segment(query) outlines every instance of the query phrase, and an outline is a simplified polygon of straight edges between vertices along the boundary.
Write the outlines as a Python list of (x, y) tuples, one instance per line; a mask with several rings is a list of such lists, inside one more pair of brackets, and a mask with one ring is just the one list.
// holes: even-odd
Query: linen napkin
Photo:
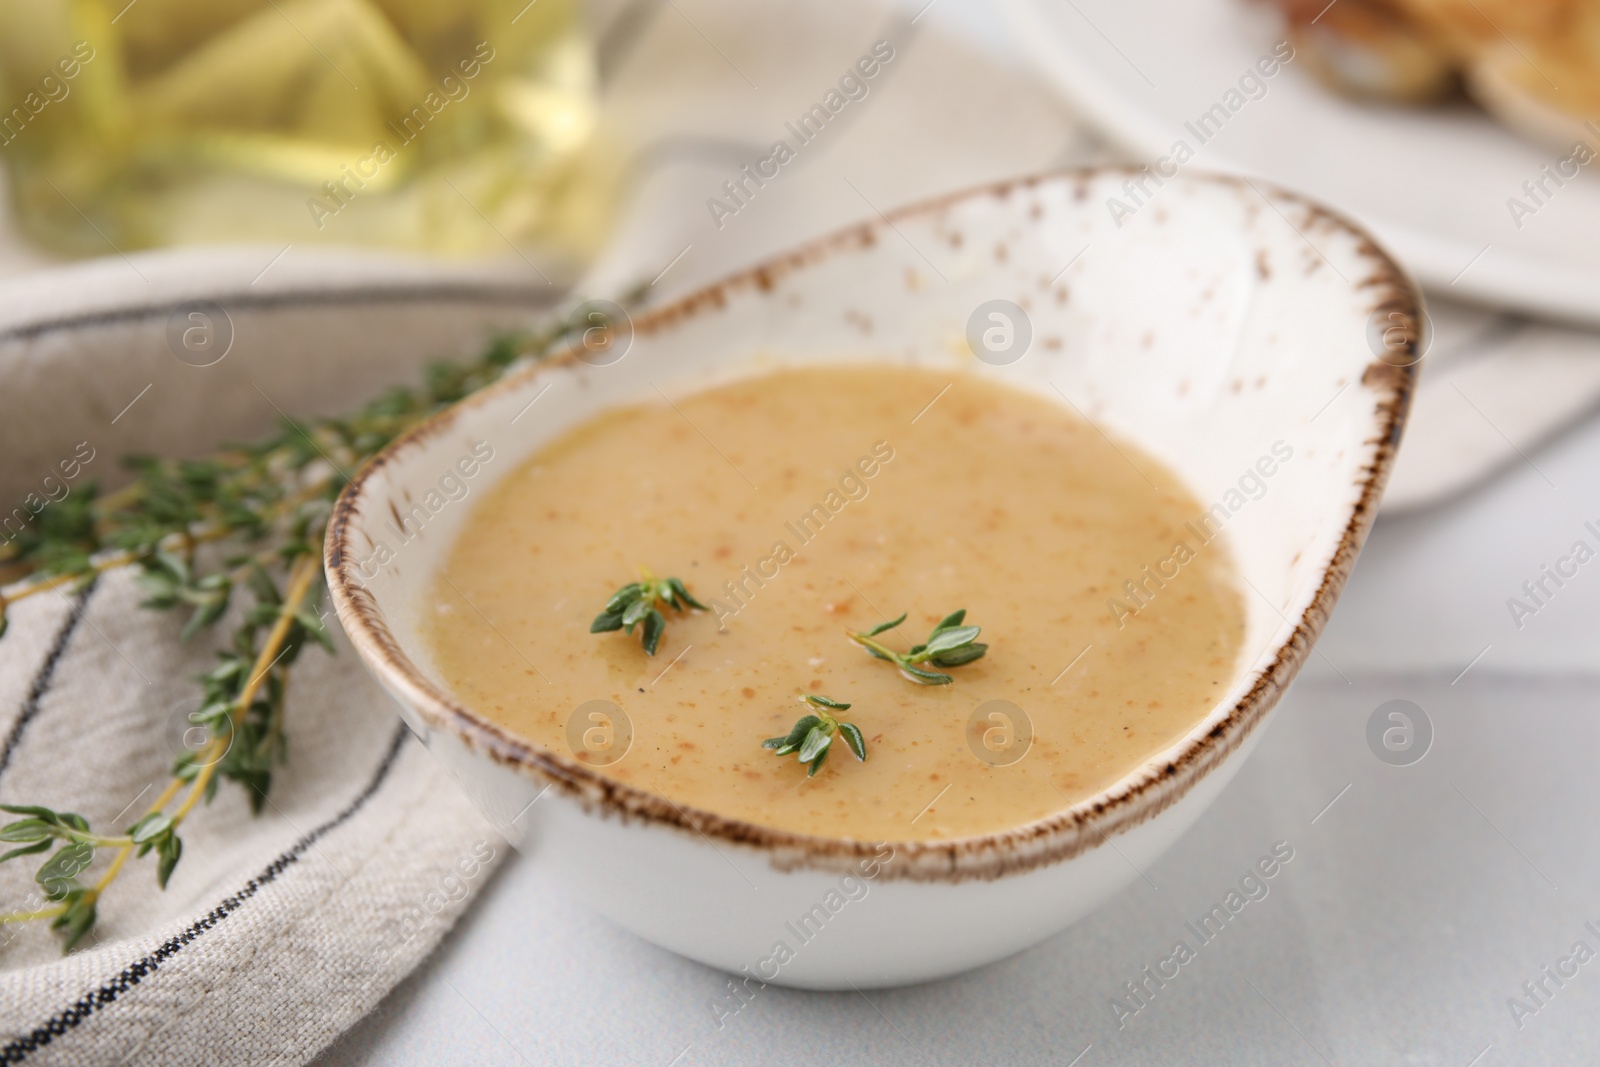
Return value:
[[(156, 887), (151, 860), (133, 861), (101, 901), (99, 922), (87, 942), (65, 958), (44, 923), (0, 926), (0, 1064), (288, 1064), (305, 1062), (365, 1012), (434, 945), (506, 855), (506, 847), (399, 721), (387, 697), (370, 681), (333, 625), (338, 653), (307, 649), (294, 670), (285, 712), (290, 761), (276, 772), (265, 810), (253, 816), (243, 790), (228, 782), (184, 824), (185, 853), (164, 893)], [(414, 290), (401, 269), (335, 270), (345, 281), (286, 276), (276, 288), (248, 291), (256, 258), (205, 255), (176, 272), (172, 262), (144, 265), (151, 284), (97, 277), (98, 286), (51, 288), (31, 305), (7, 303), (0, 325), (0, 447), (7, 456), (0, 491), (10, 501), (34, 490), (62, 498), (92, 478), (115, 484), (118, 456), (138, 450), (187, 455), (270, 427), (278, 412), (343, 409), (392, 382), (414, 380), (427, 356), (472, 352), (487, 335), (525, 321), (550, 298), (534, 287), (461, 277), (445, 288), (432, 270), (425, 290)], [(193, 675), (214, 664), (211, 636), (180, 642), (177, 619), (139, 607), (144, 596), (128, 570), (110, 571), (86, 590), (38, 594), (10, 606), (11, 629), (0, 642), (0, 802), (43, 804), (84, 814), (105, 833), (126, 828), (164, 785), (174, 757), (195, 743), (187, 716), (200, 705)], [(178, 360), (166, 343), (178, 295), (204, 292), (225, 304), (232, 347), (220, 363), (202, 368)], [(31, 858), (0, 865), (0, 911), (28, 910), (42, 905)], [(62, 457), (71, 457), (76, 477), (62, 481)]]

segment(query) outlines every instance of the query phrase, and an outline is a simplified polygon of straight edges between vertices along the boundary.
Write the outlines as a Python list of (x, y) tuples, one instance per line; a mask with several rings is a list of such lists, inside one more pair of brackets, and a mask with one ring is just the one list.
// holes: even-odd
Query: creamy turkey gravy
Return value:
[[(857, 839), (948, 839), (1018, 827), (1097, 793), (1193, 728), (1223, 693), (1239, 665), (1245, 606), (1222, 539), (1203, 546), (1185, 526), (1205, 509), (1160, 463), (1125, 441), (1114, 444), (1064, 406), (965, 373), (878, 366), (785, 370), (599, 416), (543, 448), (480, 499), (432, 588), (427, 637), (439, 672), (462, 701), (507, 729), (565, 755), (573, 711), (590, 700), (612, 701), (631, 722), (631, 748), (599, 773), (670, 797), (674, 802), (781, 829)], [(883, 639), (904, 651), (946, 614), (963, 606), (991, 648), (985, 658), (951, 670), (951, 686), (916, 686), (844, 637), (908, 610), (911, 618)], [(589, 633), (590, 620), (640, 566), (681, 579), (712, 612), (669, 616), (657, 656), (646, 656), (636, 635)], [(839, 740), (818, 776), (759, 747), (804, 715), (800, 691), (846, 700), (867, 739), (869, 760), (857, 763)], [(1004, 766), (1004, 738), (968, 721), (980, 704), (1010, 700), (1031, 719), (1034, 741), (1021, 759)], [(1147, 579), (1145, 567), (1161, 562), (1170, 580)], [(1129, 580), (1143, 584), (1142, 608), (1126, 593)]]

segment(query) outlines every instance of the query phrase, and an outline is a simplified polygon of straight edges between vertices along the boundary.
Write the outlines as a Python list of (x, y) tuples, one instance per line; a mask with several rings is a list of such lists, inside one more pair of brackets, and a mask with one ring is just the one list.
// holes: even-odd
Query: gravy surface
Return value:
[[(568, 718), (586, 701), (612, 701), (631, 723), (631, 748), (599, 772), (705, 810), (775, 828), (862, 840), (949, 839), (1014, 828), (1095, 794), (1194, 727), (1233, 680), (1244, 634), (1244, 603), (1224, 541), (1204, 543), (1193, 525), (1204, 507), (1157, 461), (1125, 442), (1114, 443), (1063, 405), (964, 373), (877, 366), (780, 370), (663, 402), (610, 411), (551, 442), (482, 496), (429, 593), (427, 637), (442, 679), (463, 702), (517, 734), (593, 764), (601, 762), (569, 744)], [(953, 685), (917, 686), (844, 636), (909, 611), (907, 622), (879, 639), (902, 651), (923, 640), (942, 616), (963, 606), (991, 648), (984, 658), (951, 670)], [(672, 611), (657, 656), (645, 656), (636, 633), (589, 634), (590, 620), (641, 565), (683, 583), (714, 611), (681, 615)], [(839, 737), (818, 775), (759, 746), (806, 714), (797, 693), (818, 693), (855, 705), (842, 715), (866, 735), (869, 760), (857, 763)], [(1013, 763), (1003, 720), (969, 721), (981, 704), (1009, 700), (1031, 721), (1033, 744)]]

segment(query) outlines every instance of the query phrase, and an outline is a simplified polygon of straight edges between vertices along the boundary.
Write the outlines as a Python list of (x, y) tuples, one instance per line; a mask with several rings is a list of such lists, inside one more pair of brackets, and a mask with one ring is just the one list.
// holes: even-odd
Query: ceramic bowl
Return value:
[[(823, 988), (887, 986), (933, 979), (999, 959), (1050, 936), (1105, 901), (1166, 850), (1216, 797), (1249, 753), (1265, 719), (1310, 653), (1365, 538), (1397, 446), (1413, 386), (1422, 314), (1417, 289), (1367, 235), (1334, 213), (1289, 192), (1229, 177), (1173, 177), (1158, 188), (1137, 172), (1096, 168), (1013, 181), (914, 206), (806, 246), (637, 318), (627, 354), (602, 367), (579, 348), (515, 372), (400, 439), (359, 473), (338, 502), (325, 545), (336, 611), (363, 661), (398, 703), (407, 723), (509, 838), (553, 870), (602, 913), (649, 940), (757, 983)], [(387, 525), (416, 505), (476, 442), (491, 442), (497, 461), (480, 469), (475, 494), (555, 435), (609, 407), (674, 395), (754, 367), (827, 361), (930, 366), (992, 377), (1071, 406), (1115, 437), (1133, 441), (1168, 464), (1208, 506), (1247, 587), (1247, 649), (1225, 694), (1190, 732), (1093, 799), (1010, 831), (951, 841), (857, 841), (782, 832), (678, 805), (668, 798), (607, 779), (602, 771), (509, 734), (454, 697), (433, 664), (421, 628), (430, 580), (472, 509), (444, 506), (402, 546)], [(1014, 325), (1010, 347), (983, 340), (997, 307)]]

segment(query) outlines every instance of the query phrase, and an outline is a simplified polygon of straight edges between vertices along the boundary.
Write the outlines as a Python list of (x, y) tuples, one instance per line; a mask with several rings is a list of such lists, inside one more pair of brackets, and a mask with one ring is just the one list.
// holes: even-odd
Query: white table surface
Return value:
[[(536, 855), (514, 857), (435, 955), (320, 1061), (327, 1064), (873, 1064), (1342, 1064), (1491, 1065), (1600, 1062), (1600, 956), (1518, 1022), (1506, 1003), (1565, 955), (1581, 940), (1600, 953), (1600, 874), (1600, 791), (1593, 786), (1600, 722), (1592, 709), (1600, 677), (1600, 560), (1588, 565), (1518, 630), (1505, 602), (1580, 537), (1600, 549), (1584, 521), (1600, 522), (1600, 423), (1589, 419), (1466, 497), (1435, 510), (1380, 521), (1313, 662), (1271, 718), (1257, 753), (1197, 826), (1122, 895), (1068, 931), (1017, 957), (942, 983), (867, 995), (798, 993), (771, 987), (719, 1029), (710, 1006), (725, 993), (725, 976), (649, 945), (597, 916), (545, 872)], [(1118, 1022), (1111, 1001), (1277, 842), (1295, 850), (1265, 899), (1252, 903), (1136, 1015)], [(1381, 763), (1366, 745), (1367, 719), (1382, 702), (1411, 699), (1430, 717), (1436, 734), (1428, 756), (1408, 768)], [(979, 0), (938, 0), (926, 15), (999, 52), (1009, 48), (1006, 30)]]

